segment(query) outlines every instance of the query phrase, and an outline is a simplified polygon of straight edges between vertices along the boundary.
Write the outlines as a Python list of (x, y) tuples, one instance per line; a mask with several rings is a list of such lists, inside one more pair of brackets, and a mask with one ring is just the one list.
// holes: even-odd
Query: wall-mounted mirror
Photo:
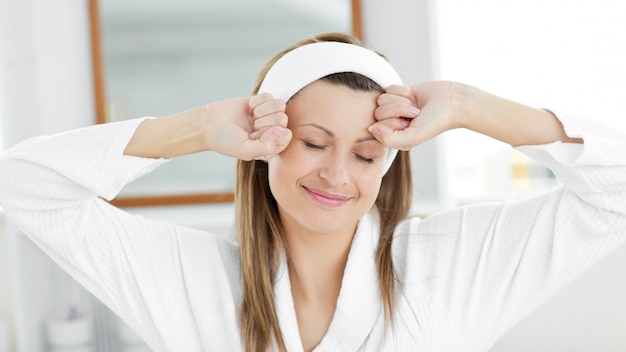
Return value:
[[(189, 0), (172, 1), (162, 0), (138, 0), (130, 2), (122, 0), (90, 0), (96, 103), (98, 123), (117, 121), (144, 116), (164, 116), (223, 98), (249, 95), (258, 72), (273, 55), (300, 40), (324, 32), (352, 33), (361, 38), (360, 0), (321, 0), (317, 1), (291, 0), (221, 0), (217, 1)], [(224, 202), (232, 201), (233, 197), (235, 160), (211, 152), (177, 158), (156, 171), (128, 185), (114, 202), (119, 206), (130, 206)]]

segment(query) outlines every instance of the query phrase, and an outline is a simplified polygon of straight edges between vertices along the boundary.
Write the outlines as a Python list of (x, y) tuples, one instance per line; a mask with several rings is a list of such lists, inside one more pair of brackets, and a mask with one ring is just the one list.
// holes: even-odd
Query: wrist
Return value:
[(210, 146), (208, 137), (210, 118), (210, 104), (209, 104), (193, 109), (194, 113), (189, 121), (190, 127), (197, 145), (197, 151), (207, 151), (212, 150), (211, 146)]
[(453, 115), (453, 122), (454, 128), (463, 128), (475, 131), (479, 131), (485, 122), (484, 120), (487, 116), (488, 111), (484, 111), (485, 106), (488, 106), (490, 97), (489, 94), (473, 86), (460, 83), (455, 83), (452, 93), (453, 97), (452, 101), (455, 106), (451, 107), (451, 110), (455, 112)]

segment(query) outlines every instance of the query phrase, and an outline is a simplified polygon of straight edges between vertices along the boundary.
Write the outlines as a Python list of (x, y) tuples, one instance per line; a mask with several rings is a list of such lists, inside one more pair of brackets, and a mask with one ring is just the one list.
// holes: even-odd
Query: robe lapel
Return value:
[(335, 313), (325, 337), (314, 351), (357, 351), (363, 345), (373, 328), (382, 313), (382, 306), (378, 276), (375, 260), (379, 237), (379, 226), (377, 212), (374, 208), (360, 220), (349, 254)]
[(274, 295), (275, 305), (283, 340), (289, 352), (302, 352), (303, 349), (299, 332), (291, 288), (291, 287), (286, 259), (283, 255), (277, 274), (277, 280), (274, 285)]
[[(349, 254), (337, 303), (337, 307), (329, 328), (321, 343), (316, 347), (315, 351), (357, 351), (364, 343), (382, 312), (382, 307), (377, 270), (375, 263), (375, 255), (379, 237), (379, 224), (376, 210), (372, 210), (360, 220)], [(274, 294), (277, 313), (284, 341), (288, 350), (299, 352), (303, 351), (299, 333), (286, 260), (282, 258), (278, 272), (277, 279), (274, 285)]]

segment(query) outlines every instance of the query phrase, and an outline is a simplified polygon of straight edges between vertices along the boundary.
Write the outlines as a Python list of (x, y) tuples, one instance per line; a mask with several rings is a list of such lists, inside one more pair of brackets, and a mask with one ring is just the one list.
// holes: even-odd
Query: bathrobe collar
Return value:
[[(366, 340), (376, 321), (382, 313), (382, 307), (378, 276), (375, 261), (375, 257), (379, 236), (379, 227), (377, 211), (373, 208), (369, 213), (365, 214), (359, 222), (356, 233), (351, 246), (334, 315), (326, 334), (315, 350), (320, 351), (356, 351)], [(286, 260), (284, 257), (280, 264), (274, 289), (274, 295), (277, 313), (284, 342), (288, 351), (303, 351), (299, 333)]]

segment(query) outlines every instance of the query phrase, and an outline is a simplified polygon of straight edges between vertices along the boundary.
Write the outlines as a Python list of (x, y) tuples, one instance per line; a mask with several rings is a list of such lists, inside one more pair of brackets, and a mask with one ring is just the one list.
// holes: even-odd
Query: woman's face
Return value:
[(322, 80), (318, 80), (304, 88), (287, 104), (288, 127), (293, 133), (292, 141), (282, 153), (268, 161), (270, 188), (278, 204), (281, 219), (287, 231), (304, 231), (318, 233), (354, 232), (358, 219), (373, 206), (380, 187), (387, 149), (366, 130), (374, 121), (374, 111), (379, 93), (358, 91)]

